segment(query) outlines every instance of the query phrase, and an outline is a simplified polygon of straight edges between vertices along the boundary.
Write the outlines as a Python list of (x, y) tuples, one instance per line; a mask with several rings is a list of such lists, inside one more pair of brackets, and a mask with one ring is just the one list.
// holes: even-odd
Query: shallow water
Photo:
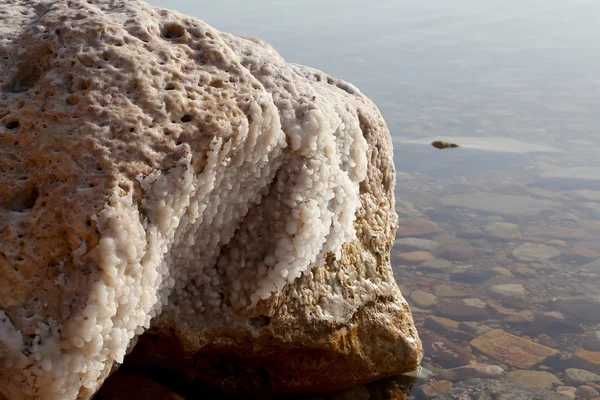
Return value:
[[(598, 155), (600, 116), (600, 27), (600, 1), (516, 0), (490, 1), (442, 0), (370, 2), (334, 0), (254, 1), (231, 1), (209, 2), (150, 0), (152, 4), (191, 14), (222, 30), (259, 37), (272, 44), (288, 60), (316, 67), (355, 84), (378, 104), (394, 137), (396, 166), (398, 171), (397, 210), (401, 219), (397, 244), (393, 250), (393, 266), (398, 282), (413, 309), (416, 324), (428, 343), (439, 341), (436, 332), (461, 350), (460, 360), (441, 353), (436, 345), (427, 344), (424, 365), (434, 371), (474, 362), (501, 366), (506, 370), (547, 371), (560, 379), (545, 386), (554, 391), (560, 386), (576, 387), (582, 385), (564, 374), (566, 368), (576, 367), (600, 373), (600, 308), (593, 298), (600, 294), (600, 162)], [(511, 342), (512, 348), (521, 348), (527, 356), (530, 342), (541, 344), (552, 356), (524, 364), (501, 348), (489, 350), (500, 341), (485, 333), (497, 329), (528, 340)], [(463, 147), (439, 151), (428, 144), (443, 137)], [(407, 237), (401, 226), (411, 219), (422, 231)], [(413, 398), (427, 398), (415, 389)], [(520, 381), (518, 373), (505, 380)], [(413, 237), (428, 241), (401, 240)], [(446, 315), (451, 321), (435, 319)], [(544, 380), (530, 377), (528, 382)]]

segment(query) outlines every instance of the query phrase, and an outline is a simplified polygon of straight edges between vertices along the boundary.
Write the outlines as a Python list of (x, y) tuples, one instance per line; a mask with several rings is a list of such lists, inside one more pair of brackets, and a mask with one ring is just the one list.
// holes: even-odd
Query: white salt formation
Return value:
[[(396, 226), (393, 191), (395, 178), (389, 134), (376, 107), (353, 86), (306, 67), (286, 63), (271, 47), (260, 41), (219, 32), (199, 20), (137, 1), (99, 0), (0, 0), (0, 325), (0, 394), (11, 399), (89, 399), (144, 331), (150, 328), (160, 340), (175, 340), (183, 353), (181, 363), (234, 355), (244, 373), (229, 377), (240, 385), (258, 369), (269, 376), (269, 388), (255, 386), (251, 390), (308, 390), (346, 386), (413, 369), (420, 357), (420, 344), (407, 306), (394, 281), (388, 261)], [(218, 384), (214, 367), (198, 368), (189, 383)], [(145, 343), (146, 364), (166, 359), (159, 346), (150, 350)]]

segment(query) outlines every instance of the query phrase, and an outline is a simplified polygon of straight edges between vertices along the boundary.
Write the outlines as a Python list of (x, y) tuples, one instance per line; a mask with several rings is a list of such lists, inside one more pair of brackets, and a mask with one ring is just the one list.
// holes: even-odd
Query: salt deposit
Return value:
[[(376, 108), (355, 87), (312, 69), (287, 63), (264, 42), (218, 32), (201, 21), (139, 2), (53, 0), (34, 4), (23, 0), (4, 2), (0, 26), (0, 84), (0, 233), (0, 393), (10, 399), (84, 399), (92, 396), (117, 363), (122, 363), (131, 341), (150, 327), (172, 326), (190, 351), (198, 351), (227, 327), (240, 330), (239, 337), (271, 336), (290, 344), (303, 334), (332, 339), (353, 320), (368, 339), (370, 330), (382, 330), (388, 339), (360, 350), (364, 359), (356, 361), (356, 376), (372, 378), (413, 368), (420, 358), (420, 346), (408, 308), (394, 282), (388, 262), (396, 221), (393, 198), (394, 176), (389, 135)], [(285, 332), (282, 323), (298, 326), (300, 314), (309, 322), (297, 332)], [(363, 313), (367, 303), (376, 307), (377, 321)], [(256, 317), (267, 317), (273, 327), (248, 323)], [(326, 332), (311, 331), (316, 320), (326, 323)]]

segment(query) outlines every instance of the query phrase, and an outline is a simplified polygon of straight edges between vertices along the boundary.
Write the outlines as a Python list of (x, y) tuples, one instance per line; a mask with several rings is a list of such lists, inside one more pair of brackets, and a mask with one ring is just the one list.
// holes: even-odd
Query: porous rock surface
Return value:
[(261, 41), (219, 32), (202, 21), (137, 1), (99, 0), (0, 1), (0, 393), (9, 399), (88, 399), (137, 342), (131, 362), (163, 369), (191, 390), (198, 385), (220, 386), (227, 391), (283, 392), (333, 390), (413, 369), (421, 358), (421, 346), (408, 307), (393, 279), (388, 259), (396, 228), (392, 145), (387, 128), (376, 107), (354, 86), (313, 69), (285, 62), (273, 48)]

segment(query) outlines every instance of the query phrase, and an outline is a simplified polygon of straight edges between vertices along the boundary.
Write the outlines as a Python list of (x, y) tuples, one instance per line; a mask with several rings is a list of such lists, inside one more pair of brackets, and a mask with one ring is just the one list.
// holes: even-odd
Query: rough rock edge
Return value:
[[(99, 272), (91, 271), (85, 280), (73, 283), (67, 279), (67, 285), (89, 288), (91, 302), (72, 314), (67, 328), (60, 333), (57, 319), (41, 318), (29, 347), (34, 358), (10, 351), (16, 347), (5, 342), (2, 350), (9, 355), (9, 368), (28, 366), (30, 375), (24, 375), (26, 386), (18, 385), (19, 377), (11, 377), (16, 386), (3, 388), (10, 397), (53, 397), (50, 393), (39, 394), (36, 388), (53, 391), (61, 398), (73, 396), (72, 392), (60, 392), (82, 384), (85, 389), (78, 394), (82, 398), (89, 397), (99, 386), (112, 367), (110, 360), (121, 362), (133, 333), (139, 335), (150, 324), (150, 319), (161, 312), (159, 299), (176, 286), (175, 278), (163, 279), (170, 272), (160, 256), (176, 241), (178, 225), (161, 224), (159, 214), (169, 209), (176, 218), (184, 218), (193, 191), (201, 190), (217, 173), (210, 175), (211, 168), (218, 168), (219, 153), (226, 144), (223, 139), (213, 137), (208, 144), (207, 155), (199, 164), (189, 146), (183, 146), (183, 151), (170, 151), (176, 157), (140, 171), (130, 167), (135, 176), (145, 175), (146, 179), (136, 185), (134, 176), (104, 176), (97, 193), (104, 193), (104, 207), (93, 219), (99, 235), (88, 234), (88, 242), (71, 249), (72, 265), (96, 265)], [(341, 253), (333, 246), (332, 250), (343, 258), (341, 264), (331, 254), (323, 254), (323, 261), (316, 260), (311, 273), (304, 275), (269, 298), (262, 295), (258, 306), (234, 313), (216, 326), (204, 327), (205, 319), (199, 318), (200, 326), (175, 326), (178, 341), (184, 344), (187, 353), (196, 352), (196, 357), (203, 355), (196, 350), (215, 348), (220, 352), (231, 350), (231, 343), (241, 337), (234, 348), (244, 348), (244, 343), (252, 343), (273, 333), (287, 333), (279, 339), (280, 347), (317, 344), (323, 333), (344, 331), (349, 321), (356, 315), (358, 329), (367, 329), (367, 333), (348, 341), (352, 346), (343, 346), (342, 355), (357, 362), (350, 374), (354, 383), (403, 371), (416, 365), (420, 354), (419, 343), (406, 305), (393, 281), (389, 267), (389, 251), (395, 228), (395, 216), (393, 204), (394, 175), (389, 134), (376, 109), (353, 87), (309, 68), (290, 66), (293, 73), (313, 81), (323, 81), (341, 91), (350, 103), (355, 101), (371, 114), (355, 114), (368, 141), (370, 162), (367, 177), (360, 185), (361, 204), (355, 224), (360, 240), (349, 240)], [(103, 17), (120, 9), (160, 16), (165, 23), (162, 28), (149, 22), (145, 33), (138, 32), (138, 38), (144, 35), (171, 35), (176, 38), (186, 36), (186, 25), (197, 26), (198, 21), (163, 10), (154, 11), (141, 3), (99, 2), (92, 4), (74, 1), (66, 2), (57, 1), (37, 4), (35, 22), (52, 22), (52, 15), (67, 14), (66, 5), (74, 20), (81, 19), (77, 13)], [(268, 99), (261, 104), (250, 105), (248, 114), (253, 117), (248, 130), (257, 129), (265, 146), (248, 162), (255, 163), (268, 155), (272, 157), (271, 168), (264, 163), (259, 177), (266, 183), (272, 180), (285, 162), (284, 137), (280, 129), (269, 129), (282, 113), (269, 101), (270, 95), (262, 88), (262, 95)], [(12, 79), (3, 82), (5, 90), (23, 98), (37, 83), (35, 76), (52, 86), (52, 76), (42, 74), (52, 61), (53, 43), (47, 47), (41, 32), (25, 45), (39, 60), (20, 60), (18, 72), (6, 74)], [(314, 295), (314, 289), (329, 288), (332, 277), (344, 271), (358, 282), (353, 294), (358, 299), (341, 310), (334, 306), (317, 304), (317, 300), (328, 297)], [(105, 304), (107, 286), (124, 293), (133, 285), (143, 288), (155, 288), (133, 297), (142, 305), (130, 304), (131, 312), (115, 309)], [(382, 318), (380, 329), (390, 342), (371, 355), (365, 353), (365, 337), (373, 334), (372, 327), (365, 321)], [(19, 318), (4, 318), (0, 326), (3, 336), (25, 341), (21, 333), (28, 329)], [(301, 303), (288, 307), (284, 300), (308, 287), (313, 290), (309, 298), (317, 307), (315, 314), (305, 315), (306, 304)], [(85, 363), (85, 373), (81, 363), (75, 363), (74, 370), (65, 355), (71, 347), (75, 358), (82, 346), (93, 355), (104, 349), (100, 359)], [(294, 331), (299, 319), (309, 326), (325, 316), (334, 317), (332, 323), (301, 334)], [(124, 321), (110, 317), (119, 314), (136, 317), (135, 330), (125, 327), (121, 338), (114, 328)], [(243, 217), (252, 204), (259, 204), (266, 194), (262, 189), (242, 202), (238, 217)], [(105, 314), (110, 321), (110, 326), (81, 328), (86, 324), (84, 317), (93, 320)], [(386, 299), (382, 315), (375, 310), (373, 314), (357, 312), (368, 304), (380, 305), (380, 299)], [(29, 2), (11, 3), (15, 13), (30, 17)], [(133, 269), (133, 282), (116, 282), (114, 278), (127, 269)], [(164, 197), (167, 186), (166, 202), (157, 209), (149, 199)], [(236, 38), (223, 33), (220, 39), (211, 38), (221, 45), (227, 39), (232, 44)], [(174, 324), (167, 316), (158, 321), (157, 329)], [(272, 322), (266, 329), (250, 322), (262, 321), (265, 316)], [(238, 225), (234, 222), (223, 236), (227, 242)], [(14, 208), (19, 199), (3, 199), (2, 204)], [(335, 340), (325, 340), (318, 344), (330, 351)], [(294, 145), (286, 121), (282, 121), (289, 142)], [(241, 39), (244, 44), (255, 43), (264, 50), (266, 46), (260, 42)], [(354, 275), (351, 270), (360, 264), (365, 268)], [(194, 176), (198, 170), (209, 173), (209, 177)], [(70, 95), (66, 102), (71, 105), (79, 101)], [(17, 26), (24, 22), (15, 17), (11, 23)], [(218, 37), (219, 33), (204, 26), (210, 34)], [(219, 64), (219, 53), (209, 55)], [(232, 319), (235, 323), (232, 332), (227, 331)], [(253, 346), (250, 358), (257, 358), (256, 350)], [(59, 274), (52, 277), (64, 282), (64, 276)], [(224, 55), (231, 56), (231, 51), (224, 47)], [(4, 120), (5, 125), (9, 130), (12, 122)], [(297, 386), (302, 387), (311, 386), (309, 381)], [(0, 379), (5, 379), (5, 373), (0, 369)], [(31, 64), (22, 75), (25, 63)], [(270, 56), (278, 57), (274, 51), (269, 50)], [(130, 245), (134, 243), (138, 246), (133, 252)], [(100, 282), (104, 284), (90, 286), (91, 282)], [(7, 307), (3, 313), (15, 313)], [(398, 355), (399, 347), (407, 352)], [(359, 251), (365, 244), (367, 253)], [(337, 294), (330, 299), (345, 298)], [(94, 340), (98, 336), (104, 337), (103, 341)], [(240, 327), (248, 329), (240, 335)], [(214, 197), (223, 197), (217, 190)], [(140, 263), (142, 257), (150, 262)], [(218, 303), (213, 312), (220, 311)], [(391, 362), (379, 363), (382, 358)], [(327, 258), (327, 266), (320, 266)], [(372, 278), (380, 287), (370, 282)], [(351, 382), (341, 381), (342, 386)]]

